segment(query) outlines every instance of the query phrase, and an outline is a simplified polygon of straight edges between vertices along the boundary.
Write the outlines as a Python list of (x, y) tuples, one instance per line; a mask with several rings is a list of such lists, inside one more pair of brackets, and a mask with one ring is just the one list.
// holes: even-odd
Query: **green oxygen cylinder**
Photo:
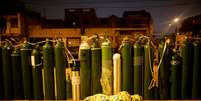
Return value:
[(161, 43), (160, 42), (158, 50), (159, 54), (159, 59), (160, 61), (163, 53), (164, 46), (165, 48), (166, 48), (165, 51), (163, 58), (161, 62), (161, 64), (159, 68), (160, 68), (159, 71), (159, 91), (160, 99), (166, 100), (170, 99), (170, 84), (169, 80), (170, 72), (171, 63), (170, 65), (171, 58), (171, 54), (170, 49), (168, 43), (167, 45), (166, 43), (166, 47), (163, 45), (165, 45), (165, 44), (162, 40)]
[(21, 58), (19, 49), (16, 49), (15, 47), (15, 49), (11, 55), (12, 65), (13, 81), (14, 99), (24, 99), (23, 87), (22, 78), (21, 62)]
[(144, 75), (143, 77), (144, 73), (144, 47), (139, 44), (141, 43), (137, 42), (134, 44), (134, 59), (133, 57), (134, 63), (134, 76), (133, 74), (134, 78), (134, 94), (138, 94), (142, 95), (143, 91), (143, 83), (144, 85), (143, 81), (144, 83), (143, 79)]
[(104, 39), (106, 40), (102, 43), (101, 47), (102, 57), (102, 69), (101, 80), (102, 90), (103, 94), (110, 95), (112, 94), (113, 86), (113, 72), (112, 59), (113, 53), (112, 55), (112, 50), (111, 41), (110, 43), (109, 39)]
[(181, 99), (191, 99), (192, 97), (192, 75), (193, 67), (192, 69), (193, 65), (193, 45), (190, 41), (186, 40), (183, 44), (182, 51), (182, 79), (181, 84), (182, 82), (181, 87)]
[(121, 86), (122, 84), (122, 91), (126, 91), (130, 93), (130, 94), (134, 94), (133, 88), (134, 88), (133, 84), (134, 85), (133, 79), (134, 81), (133, 74), (133, 47), (131, 43), (128, 38), (129, 37), (125, 37), (122, 42), (120, 49), (121, 50), (122, 66), (122, 78), (121, 82), (122, 80)]
[(53, 47), (51, 45), (50, 41), (47, 38), (45, 45), (43, 47), (43, 59), (44, 75), (44, 99), (47, 100), (54, 100), (55, 98), (55, 93), (54, 78), (54, 58), (53, 54), (54, 56)]
[(4, 99), (13, 99), (13, 85), (12, 72), (11, 57), (12, 50), (12, 46), (10, 46), (10, 44), (6, 42), (3, 48), (2, 49), (3, 68), (2, 67), (3, 71), (3, 75), (4, 91)]
[(24, 99), (33, 99), (33, 84), (32, 77), (32, 73), (31, 60), (30, 62), (31, 58), (31, 45), (30, 45), (25, 41), (23, 45), (21, 46), (20, 51), (21, 57), (22, 73), (23, 82), (24, 94)]
[(57, 98), (55, 99), (60, 100), (65, 100), (66, 98), (66, 74), (65, 70), (66, 66), (65, 51), (64, 44), (61, 40), (58, 40), (56, 45), (54, 49), (55, 62), (56, 72), (56, 86)]
[(66, 78), (66, 98), (67, 100), (72, 99), (72, 79), (71, 81), (69, 74)]
[(171, 70), (170, 77), (170, 86), (171, 84), (170, 89), (170, 94), (171, 94), (170, 98), (173, 100), (177, 100), (181, 99), (181, 68), (182, 70), (181, 65), (181, 59), (176, 53), (172, 56), (172, 60), (170, 61), (171, 65), (170, 70)]
[(91, 86), (91, 91), (92, 95), (95, 94), (101, 93), (102, 91), (101, 82), (100, 84), (101, 72), (101, 50), (98, 40), (99, 42), (98, 37), (97, 37), (93, 39), (93, 42), (91, 48), (91, 82), (92, 82), (91, 84), (92, 88)]
[(79, 52), (80, 66), (80, 99), (82, 100), (88, 96), (92, 95), (91, 94), (91, 58), (90, 47), (87, 42), (87, 38), (89, 37), (86, 36), (82, 36), (82, 40), (81, 44), (79, 48)]
[(3, 60), (2, 55), (2, 45), (0, 43), (0, 82), (1, 80), (0, 87), (0, 100), (3, 100), (4, 95), (4, 91), (3, 78), (3, 69), (2, 71), (3, 67), (2, 58)]
[(144, 46), (144, 83), (143, 87), (144, 85), (143, 89), (144, 87), (143, 92), (144, 90), (143, 95), (145, 97), (142, 97), (146, 100), (153, 100), (154, 98), (154, 89), (150, 89), (150, 91), (148, 88), (152, 79), (152, 74), (151, 70), (153, 67), (153, 51), (151, 47), (150, 46), (149, 40)]
[(195, 42), (194, 45), (194, 55), (193, 70), (193, 76), (192, 81), (193, 79), (192, 84), (192, 99), (201, 99), (201, 85), (200, 87), (201, 83), (201, 78), (199, 73), (201, 72), (201, 64), (200, 59), (201, 55), (200, 51), (201, 53), (201, 43), (199, 42)]
[(33, 96), (35, 97), (32, 97), (36, 100), (42, 100), (44, 95), (43, 92), (43, 85), (42, 70), (42, 61), (41, 56), (42, 56), (40, 52), (39, 45), (38, 43), (32, 51), (31, 58), (32, 69), (33, 85)]

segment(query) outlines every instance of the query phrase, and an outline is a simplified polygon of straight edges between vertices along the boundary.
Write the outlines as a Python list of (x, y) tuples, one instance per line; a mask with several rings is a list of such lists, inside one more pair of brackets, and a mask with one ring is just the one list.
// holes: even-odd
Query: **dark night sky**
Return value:
[(181, 19), (201, 13), (201, 0), (23, 0), (25, 3), (27, 8), (31, 10), (34, 10), (40, 13), (50, 19), (64, 19), (64, 9), (67, 8), (95, 8), (98, 17), (107, 17), (113, 14), (118, 16), (121, 17), (123, 13), (123, 11), (127, 10), (131, 11), (132, 10), (142, 10), (144, 9), (151, 13), (154, 22), (155, 32), (168, 32), (173, 31), (175, 26), (172, 26), (172, 28), (168, 29), (168, 24), (172, 22), (175, 17), (179, 17)]

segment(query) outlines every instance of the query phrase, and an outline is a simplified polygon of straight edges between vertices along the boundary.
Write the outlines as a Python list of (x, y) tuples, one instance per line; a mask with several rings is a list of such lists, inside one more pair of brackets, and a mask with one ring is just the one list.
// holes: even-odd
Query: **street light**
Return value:
[(175, 18), (174, 21), (176, 24), (179, 20), (179, 18)]
[(172, 25), (171, 23), (167, 25), (169, 25), (170, 28)]
[(176, 34), (180, 34), (178, 32), (178, 26), (179, 18), (175, 18), (173, 22), (175, 23), (176, 27)]
[(179, 20), (179, 18), (175, 18), (173, 21), (173, 23), (174, 23), (176, 27), (175, 32), (177, 33), (175, 33), (174, 46), (177, 50), (178, 46), (176, 42), (176, 35), (179, 35), (178, 26), (180, 18)]

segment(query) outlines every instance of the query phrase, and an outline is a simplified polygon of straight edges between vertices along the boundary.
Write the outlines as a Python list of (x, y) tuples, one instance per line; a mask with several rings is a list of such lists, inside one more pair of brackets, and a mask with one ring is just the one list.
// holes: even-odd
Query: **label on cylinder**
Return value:
[(35, 66), (35, 56), (31, 56), (31, 63), (34, 68)]
[(133, 64), (139, 66), (143, 65), (144, 59), (143, 58), (145, 57), (141, 56), (135, 56), (133, 60), (135, 64)]
[(80, 81), (79, 72), (72, 72), (72, 85), (80, 85)]

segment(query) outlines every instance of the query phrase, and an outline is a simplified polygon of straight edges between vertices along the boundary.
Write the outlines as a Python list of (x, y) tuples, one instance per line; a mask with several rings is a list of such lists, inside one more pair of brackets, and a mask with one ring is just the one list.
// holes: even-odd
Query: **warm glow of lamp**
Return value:
[(179, 20), (179, 18), (175, 18), (174, 21), (176, 24)]

